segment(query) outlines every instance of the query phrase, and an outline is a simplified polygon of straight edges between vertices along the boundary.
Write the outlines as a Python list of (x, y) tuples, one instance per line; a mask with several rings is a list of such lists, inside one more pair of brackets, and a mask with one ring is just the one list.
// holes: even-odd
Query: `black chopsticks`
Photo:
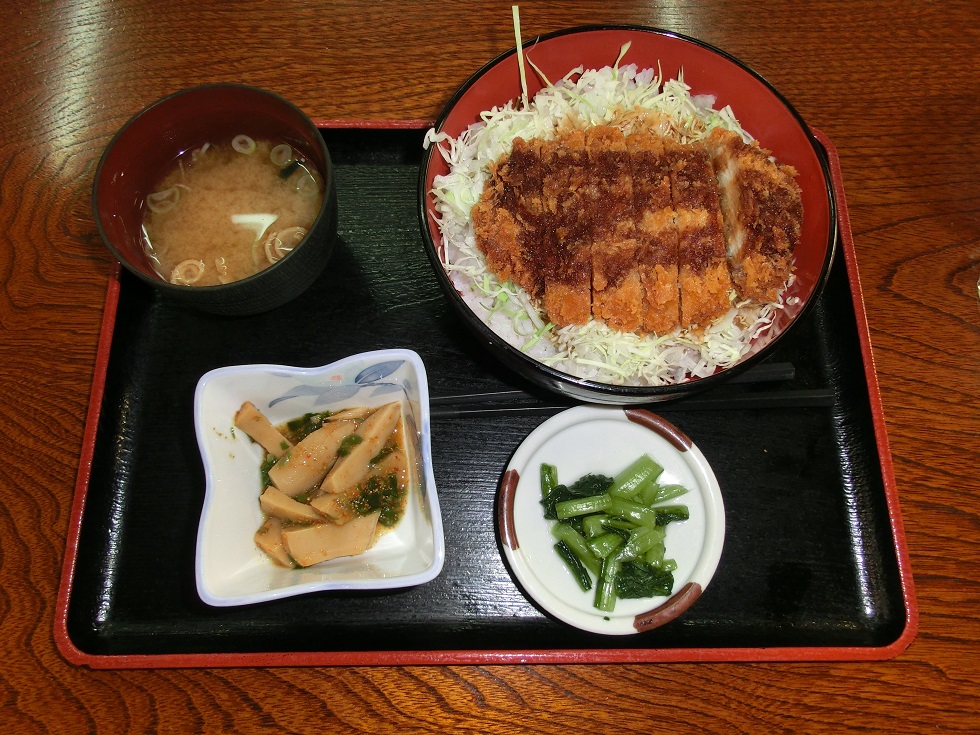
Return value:
[[(757, 391), (753, 386), (789, 382), (795, 379), (795, 367), (790, 363), (764, 363), (733, 377), (723, 385), (709, 391), (672, 401), (648, 404), (644, 407), (659, 413), (696, 410), (736, 410), (826, 407), (835, 404), (836, 394), (832, 388), (767, 387)], [(504, 390), (430, 397), (431, 418), (473, 418), (504, 415), (551, 415), (576, 405), (575, 399), (558, 396), (539, 396), (520, 390)], [(736, 386), (735, 390), (728, 389), (732, 385)]]

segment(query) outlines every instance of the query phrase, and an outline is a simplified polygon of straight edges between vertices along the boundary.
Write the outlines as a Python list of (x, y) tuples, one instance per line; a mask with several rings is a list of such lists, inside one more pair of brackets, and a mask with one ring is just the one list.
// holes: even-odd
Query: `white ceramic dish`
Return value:
[[(584, 406), (566, 410), (543, 423), (526, 438), (514, 455), (501, 481), (496, 514), (505, 558), (523, 591), (546, 612), (575, 627), (597, 633), (623, 635), (646, 631), (675, 619), (695, 602), (715, 572), (721, 556), (725, 532), (724, 506), (719, 485), (705, 457), (686, 435), (664, 419), (645, 410)], [(605, 614), (593, 607), (593, 592), (583, 592), (553, 548), (555, 542), (541, 507), (540, 467), (543, 462), (557, 466), (559, 483), (572, 483), (590, 472), (614, 476), (644, 452), (665, 468), (659, 482), (683, 484), (689, 492), (672, 502), (688, 505), (690, 519), (667, 525), (666, 554), (677, 561), (673, 594), (669, 597), (618, 600), (614, 612)]]
[[(201, 377), (195, 393), (195, 426), (206, 474), (206, 494), (198, 532), (196, 558), (196, 579), (199, 596), (207, 603), (218, 607), (249, 604), (320, 591), (383, 589), (413, 586), (430, 581), (441, 572), (445, 556), (443, 530), (432, 467), (428, 388), (424, 366), (418, 355), (410, 350), (387, 350), (358, 354), (322, 367), (309, 369), (272, 365), (244, 365), (216, 369)], [(335, 559), (300, 570), (277, 567), (256, 546), (252, 537), (264, 518), (257, 502), (261, 493), (259, 468), (264, 452), (242, 432), (233, 430), (233, 416), (245, 400), (253, 402), (275, 425), (310, 412), (360, 405), (376, 406), (401, 399), (410, 438), (415, 433), (419, 472), (417, 491), (410, 496), (404, 517), (370, 549), (358, 556)]]

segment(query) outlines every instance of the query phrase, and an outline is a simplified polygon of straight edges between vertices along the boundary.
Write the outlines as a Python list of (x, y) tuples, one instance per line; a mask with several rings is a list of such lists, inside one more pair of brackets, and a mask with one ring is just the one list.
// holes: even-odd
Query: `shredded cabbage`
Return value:
[(592, 70), (577, 67), (556, 83), (545, 86), (526, 105), (514, 101), (481, 113), (481, 120), (454, 137), (429, 129), (424, 140), (426, 148), (435, 146), (448, 164), (448, 174), (435, 177), (431, 191), (438, 228), (443, 241), (443, 266), (468, 306), (498, 335), (533, 358), (569, 374), (607, 384), (657, 386), (706, 376), (737, 363), (757, 340), (764, 340), (783, 299), (774, 304), (736, 303), (733, 291), (731, 310), (705, 329), (682, 329), (660, 336), (619, 332), (594, 319), (585, 324), (557, 328), (521, 288), (510, 282), (502, 283), (488, 268), (484, 255), (477, 246), (470, 212), (481, 196), (492, 163), (510, 152), (515, 137), (553, 139), (559, 130), (605, 124), (628, 128), (640, 118), (654, 119), (662, 133), (682, 142), (698, 141), (719, 127), (735, 132), (749, 143), (753, 139), (739, 124), (731, 108), (714, 109), (714, 96), (692, 95), (680, 72), (677, 78), (664, 81), (660, 70), (638, 69), (636, 64), (616, 66)]

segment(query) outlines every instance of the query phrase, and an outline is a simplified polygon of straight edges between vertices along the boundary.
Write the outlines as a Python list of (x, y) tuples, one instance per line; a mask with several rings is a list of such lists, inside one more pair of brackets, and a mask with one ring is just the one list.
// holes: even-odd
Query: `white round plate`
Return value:
[[(720, 559), (725, 533), (724, 505), (718, 483), (705, 457), (687, 436), (668, 421), (644, 409), (627, 409), (580, 405), (552, 417), (530, 433), (512, 457), (498, 490), (497, 521), (506, 561), (524, 592), (548, 614), (580, 629), (603, 634), (625, 635), (649, 630), (674, 619), (694, 603), (713, 576)], [(593, 591), (583, 592), (553, 548), (555, 542), (541, 505), (540, 466), (545, 463), (557, 466), (559, 483), (570, 484), (589, 473), (614, 476), (645, 452), (664, 468), (660, 483), (685, 485), (689, 492), (670, 502), (689, 506), (690, 519), (667, 525), (666, 556), (677, 561), (673, 594), (669, 597), (618, 600), (612, 614), (593, 608)]]

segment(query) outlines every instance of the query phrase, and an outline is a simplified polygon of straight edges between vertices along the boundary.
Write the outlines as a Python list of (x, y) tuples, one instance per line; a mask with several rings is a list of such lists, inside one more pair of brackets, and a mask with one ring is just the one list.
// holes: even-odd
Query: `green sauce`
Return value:
[(348, 455), (352, 448), (363, 441), (362, 437), (356, 434), (350, 434), (342, 440), (337, 451), (337, 456), (340, 457)]
[(269, 470), (276, 464), (277, 460), (272, 454), (267, 454), (264, 461), (260, 464), (260, 476), (263, 489), (273, 484), (270, 479), (269, 474)]
[(377, 465), (399, 447), (397, 443), (389, 442), (383, 447), (377, 455), (370, 460), (369, 465), (373, 466)]
[(284, 432), (295, 445), (307, 436), (322, 427), (324, 423), (333, 413), (329, 411), (315, 413), (307, 413), (302, 416), (287, 422), (284, 426)]
[(349, 506), (352, 511), (361, 516), (380, 510), (379, 523), (386, 527), (394, 526), (400, 519), (404, 512), (406, 492), (399, 485), (397, 475), (393, 473), (382, 477), (375, 476), (368, 479), (360, 488), (360, 492), (349, 499)]

